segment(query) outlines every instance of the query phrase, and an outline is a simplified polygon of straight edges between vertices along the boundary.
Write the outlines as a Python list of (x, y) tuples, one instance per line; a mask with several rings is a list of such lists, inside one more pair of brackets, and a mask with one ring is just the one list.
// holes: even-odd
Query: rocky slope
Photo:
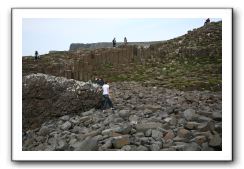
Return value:
[[(174, 151), (211, 151), (222, 150), (222, 100), (221, 92), (197, 91), (183, 91), (168, 89), (161, 87), (146, 87), (137, 82), (119, 82), (110, 84), (111, 88), (112, 98), (116, 111), (108, 110), (104, 112), (96, 108), (78, 109), (73, 113), (61, 113), (53, 118), (47, 118), (38, 126), (31, 128), (23, 132), (23, 151), (30, 151), (99, 151)], [(40, 83), (40, 86), (49, 86), (47, 95), (53, 92), (52, 87), (57, 92), (64, 87), (68, 87), (66, 83), (71, 83), (71, 86), (76, 86), (77, 82), (62, 79), (63, 83), (57, 82), (57, 78), (44, 75), (33, 75), (27, 77), (24, 83), (38, 83), (41, 81), (35, 80), (38, 77), (48, 79), (45, 83)], [(49, 108), (53, 112), (57, 112), (53, 108), (59, 110), (69, 104), (64, 102), (60, 105), (52, 104), (48, 104)], [(24, 96), (30, 95), (38, 90), (26, 93), (24, 88)], [(43, 104), (36, 104), (36, 109), (42, 109)], [(64, 95), (60, 95), (63, 99), (70, 100), (70, 97), (65, 97), (65, 93), (63, 90)], [(79, 96), (80, 104), (84, 98)], [(85, 102), (89, 105), (96, 105), (90, 102)], [(89, 85), (89, 89), (93, 89), (92, 85)], [(39, 95), (34, 94), (32, 99)], [(39, 97), (39, 102), (44, 98)], [(28, 112), (27, 117), (32, 115)], [(79, 84), (85, 84), (80, 81)], [(61, 85), (57, 88), (57, 84)]]

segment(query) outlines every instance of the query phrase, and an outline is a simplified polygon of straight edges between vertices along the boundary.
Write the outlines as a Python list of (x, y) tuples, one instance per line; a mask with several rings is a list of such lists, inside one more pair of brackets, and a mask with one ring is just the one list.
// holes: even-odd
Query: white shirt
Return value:
[(109, 95), (109, 85), (108, 84), (104, 84), (102, 87), (103, 91), (103, 95)]

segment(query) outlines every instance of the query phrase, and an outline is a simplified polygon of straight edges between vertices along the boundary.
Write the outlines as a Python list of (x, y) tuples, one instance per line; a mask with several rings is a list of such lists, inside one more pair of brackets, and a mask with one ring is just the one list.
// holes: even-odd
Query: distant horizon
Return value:
[[(174, 18), (168, 19), (164, 18), (150, 19), (84, 19), (60, 19), (50, 18), (46, 19), (42, 18), (36, 19), (23, 19), (22, 28), (22, 56), (34, 56), (34, 52), (38, 51), (40, 55), (46, 54), (50, 51), (69, 51), (70, 44), (83, 44), (106, 43), (112, 43), (112, 40), (115, 36), (117, 43), (123, 43), (124, 37), (127, 37), (128, 43), (143, 42), (157, 42), (169, 40), (183, 35), (187, 33), (187, 31), (202, 27), (206, 18)], [(216, 22), (221, 21), (221, 18), (210, 18), (211, 22)]]

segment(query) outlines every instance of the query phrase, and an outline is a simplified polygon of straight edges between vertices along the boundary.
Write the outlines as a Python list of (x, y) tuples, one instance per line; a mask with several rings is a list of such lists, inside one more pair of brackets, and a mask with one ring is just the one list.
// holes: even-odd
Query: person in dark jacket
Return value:
[(35, 50), (35, 60), (39, 59), (38, 58), (38, 54), (39, 55), (37, 50), (36, 52)]
[(112, 42), (113, 43), (113, 47), (116, 47), (116, 39), (114, 38)]
[(210, 23), (210, 19), (208, 18), (207, 18), (204, 24), (204, 25), (208, 25), (206, 24)]

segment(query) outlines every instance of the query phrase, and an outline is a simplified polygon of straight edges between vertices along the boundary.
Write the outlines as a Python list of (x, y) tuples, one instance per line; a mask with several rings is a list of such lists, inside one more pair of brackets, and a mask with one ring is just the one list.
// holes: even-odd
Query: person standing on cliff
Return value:
[(124, 37), (124, 45), (127, 45), (127, 39), (128, 38)]
[(113, 43), (113, 47), (116, 47), (116, 39), (114, 38), (112, 42)]
[(102, 85), (103, 95), (103, 101), (104, 99), (102, 107), (102, 109), (104, 113), (107, 108), (111, 108), (113, 111), (114, 109), (113, 105), (109, 97), (109, 93), (110, 95), (109, 90), (109, 85), (105, 80), (103, 87)]
[(39, 59), (38, 58), (38, 54), (39, 55), (37, 50), (36, 52), (35, 50), (35, 60)]

